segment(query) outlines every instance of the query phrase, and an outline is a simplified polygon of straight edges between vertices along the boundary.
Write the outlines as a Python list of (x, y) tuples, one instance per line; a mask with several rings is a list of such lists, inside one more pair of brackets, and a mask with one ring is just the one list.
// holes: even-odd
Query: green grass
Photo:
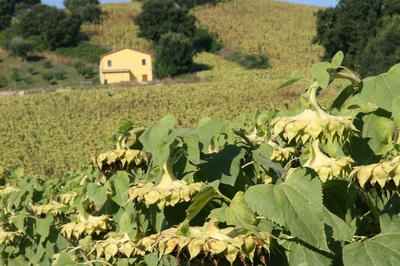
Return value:
[[(52, 90), (69, 87), (80, 87), (80, 80), (85, 80), (85, 78), (78, 74), (77, 70), (74, 68), (73, 63), (74, 59), (70, 58), (64, 58), (50, 52), (40, 53), (34, 53), (28, 57), (27, 63), (23, 62), (20, 57), (12, 57), (5, 51), (0, 49), (0, 77), (4, 77), (7, 81), (5, 86), (0, 86), (0, 91), (19, 91)], [(57, 80), (54, 78), (48, 83), (42, 76), (42, 72), (47, 71), (54, 72), (61, 68), (65, 74), (63, 79)], [(89, 80), (99, 81), (97, 64), (89, 64), (94, 70), (92, 77), (88, 77)], [(17, 69), (20, 78), (15, 81), (12, 78), (13, 69)], [(43, 62), (47, 60), (51, 60), (52, 67), (47, 69), (44, 67)], [(33, 72), (28, 72), (29, 68), (33, 69)]]

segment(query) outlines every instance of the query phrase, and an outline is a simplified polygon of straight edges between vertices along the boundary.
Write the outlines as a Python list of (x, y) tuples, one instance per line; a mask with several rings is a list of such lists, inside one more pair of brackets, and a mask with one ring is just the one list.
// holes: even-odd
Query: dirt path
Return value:
[(22, 96), (30, 94), (42, 93), (59, 92), (64, 92), (71, 91), (71, 88), (67, 88), (65, 89), (47, 90), (33, 91), (29, 90), (25, 91), (0, 91), (0, 98), (12, 96)]

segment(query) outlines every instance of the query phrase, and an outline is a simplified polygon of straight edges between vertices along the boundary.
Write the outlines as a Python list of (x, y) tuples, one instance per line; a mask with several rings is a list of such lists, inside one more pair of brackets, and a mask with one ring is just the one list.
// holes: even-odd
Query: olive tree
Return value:
[(23, 60), (25, 64), (27, 59), (28, 54), (34, 51), (34, 43), (31, 41), (26, 40), (21, 37), (15, 37), (10, 40), (5, 42), (5, 46), (6, 50), (10, 51), (13, 56), (21, 56)]

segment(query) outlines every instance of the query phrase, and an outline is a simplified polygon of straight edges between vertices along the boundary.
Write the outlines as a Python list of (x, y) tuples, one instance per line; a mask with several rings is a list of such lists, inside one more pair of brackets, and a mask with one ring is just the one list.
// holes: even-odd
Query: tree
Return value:
[(17, 16), (18, 14), (22, 13), (29, 8), (41, 2), (40, 0), (0, 0), (0, 30), (2, 30), (11, 26), (11, 22), (12, 18)]
[(377, 36), (369, 41), (364, 49), (363, 56), (357, 61), (359, 66), (359, 71), (360, 75), (365, 76), (377, 75), (388, 71), (390, 67), (400, 62), (400, 15), (396, 15), (391, 17), (385, 17), (384, 21), (384, 25), (381, 31), (378, 32)]
[(174, 76), (185, 73), (189, 70), (193, 63), (193, 58), (196, 52), (192, 40), (181, 33), (177, 33), (169, 32), (169, 33), (162, 35), (158, 43), (155, 48), (154, 63), (154, 67), (155, 73), (157, 77), (162, 78), (169, 76)]
[(337, 6), (333, 8), (321, 9), (316, 13), (317, 21), (317, 33), (312, 42), (321, 44), (325, 48), (324, 59), (332, 58), (339, 50), (343, 51), (346, 55), (344, 63), (357, 71), (359, 70), (357, 62), (363, 54), (364, 47), (366, 47), (368, 40), (375, 37), (377, 33), (383, 26), (383, 17), (400, 13), (400, 2), (396, 0), (340, 0)]
[(98, 22), (101, 14), (102, 12), (100, 6), (100, 4), (98, 0), (64, 0), (63, 4), (64, 4), (65, 8), (74, 13), (79, 15), (83, 23), (84, 22)]
[(1, 9), (0, 16), (0, 30), (2, 30), (11, 26), (11, 20), (13, 16), (15, 8), (15, 6), (11, 1), (7, 0), (0, 0), (0, 11)]
[(6, 42), (5, 46), (6, 50), (10, 51), (11, 52), (13, 56), (21, 56), (23, 60), (25, 64), (28, 54), (34, 51), (34, 43), (31, 41), (26, 40), (21, 37), (14, 37), (14, 38)]
[(196, 19), (189, 11), (186, 7), (181, 7), (173, 0), (146, 0), (143, 4), (142, 11), (134, 20), (139, 27), (139, 31), (138, 36), (152, 41), (157, 44), (162, 35), (171, 32), (180, 33), (187, 37), (193, 37), (196, 29), (195, 23)]
[(79, 34), (81, 23), (81, 19), (79, 15), (72, 13), (68, 14), (63, 10), (45, 5), (37, 5), (25, 14), (20, 17), (19, 28), (24, 37), (35, 36), (39, 36), (42, 41), (46, 43), (47, 48), (53, 50), (60, 47), (64, 47), (76, 45), (79, 39)]

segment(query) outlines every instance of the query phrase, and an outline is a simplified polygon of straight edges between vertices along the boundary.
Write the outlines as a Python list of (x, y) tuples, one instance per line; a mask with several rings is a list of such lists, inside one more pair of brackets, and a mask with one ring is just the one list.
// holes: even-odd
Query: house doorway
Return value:
[(148, 76), (146, 75), (142, 75), (142, 80), (143, 82), (147, 82), (148, 80)]

